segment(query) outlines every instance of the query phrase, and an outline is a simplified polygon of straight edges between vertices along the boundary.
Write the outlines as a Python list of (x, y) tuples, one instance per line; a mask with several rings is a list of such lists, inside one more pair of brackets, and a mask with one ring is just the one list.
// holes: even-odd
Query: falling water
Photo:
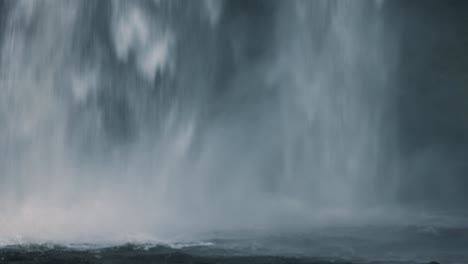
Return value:
[(396, 194), (394, 151), (394, 125), (392, 119), (392, 40), (388, 37), (391, 31), (384, 18), (385, 3), (381, 1), (176, 1), (86, 1), (19, 0), (2, 2), (0, 66), (0, 239), (20, 241), (88, 241), (146, 239), (159, 239), (165, 235), (203, 230), (304, 226), (353, 218), (391, 203)]

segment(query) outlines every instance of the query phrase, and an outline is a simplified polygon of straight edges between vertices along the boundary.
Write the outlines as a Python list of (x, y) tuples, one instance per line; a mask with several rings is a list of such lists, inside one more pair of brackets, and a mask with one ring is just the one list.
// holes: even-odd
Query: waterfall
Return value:
[(239, 1), (235, 0), (157, 1), (18, 0), (4, 2), (0, 9), (0, 94), (0, 240), (41, 241), (99, 241), (161, 238), (168, 234), (222, 229), (282, 227), (325, 223), (362, 216), (368, 211), (390, 204), (395, 199), (397, 184), (393, 174), (395, 133), (392, 111), (393, 41), (389, 25), (385, 21), (385, 1), (343, 1)]

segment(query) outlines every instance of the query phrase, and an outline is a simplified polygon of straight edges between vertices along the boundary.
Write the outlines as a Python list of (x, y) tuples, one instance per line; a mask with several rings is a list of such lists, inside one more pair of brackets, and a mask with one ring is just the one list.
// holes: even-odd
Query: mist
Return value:
[[(307, 230), (312, 227), (368, 225), (405, 225), (424, 221), (429, 215), (459, 217), (466, 208), (465, 144), (456, 151), (440, 137), (420, 136), (413, 120), (432, 124), (431, 102), (415, 107), (426, 99), (419, 97), (426, 72), (413, 70), (423, 66), (426, 55), (440, 53), (421, 50), (416, 43), (432, 44), (412, 35), (425, 34), (415, 21), (429, 15), (417, 13), (414, 7), (401, 1), (233, 1), (118, 1), (0, 1), (0, 243), (59, 242), (121, 243), (129, 241), (173, 241), (195, 237), (197, 233), (221, 230)], [(466, 127), (454, 125), (449, 131), (467, 132)], [(441, 115), (447, 116), (464, 111), (449, 109)], [(419, 54), (416, 59), (407, 54)]]

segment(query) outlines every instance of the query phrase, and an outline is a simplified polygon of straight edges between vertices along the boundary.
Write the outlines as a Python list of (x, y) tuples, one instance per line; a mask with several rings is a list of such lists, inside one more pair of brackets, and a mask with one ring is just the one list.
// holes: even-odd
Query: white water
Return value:
[(44, 241), (90, 241), (98, 243), (113, 241), (166, 241), (179, 235), (219, 229), (282, 228), (339, 223), (361, 223), (381, 219), (380, 213), (388, 208), (396, 194), (392, 109), (392, 40), (387, 37), (390, 31), (383, 18), (384, 3), (380, 1), (289, 1), (265, 3), (257, 8), (264, 16), (248, 14), (248, 10), (232, 11), (239, 4), (220, 1), (39, 1), (8, 1), (5, 22), (1, 40), (0, 96), (0, 240), (14, 243)]

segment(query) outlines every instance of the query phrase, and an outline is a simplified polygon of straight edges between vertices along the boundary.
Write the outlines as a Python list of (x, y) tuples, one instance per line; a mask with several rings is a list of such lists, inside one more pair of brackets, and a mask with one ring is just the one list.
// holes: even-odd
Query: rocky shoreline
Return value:
[[(203, 255), (191, 254), (183, 250), (162, 246), (157, 246), (149, 248), (143, 248), (128, 244), (123, 246), (98, 249), (74, 249), (57, 246), (12, 246), (0, 248), (0, 263), (43, 264), (66, 263), (75, 264), (73, 263), (88, 264), (101, 263), (124, 264), (128, 263), (177, 264), (219, 264), (223, 263), (234, 264), (240, 263), (263, 264), (367, 264), (425, 264), (427, 263), (388, 261), (344, 260), (338, 259), (324, 259), (308, 257), (259, 256), (231, 255), (226, 254), (208, 255)], [(440, 264), (437, 262), (431, 262), (428, 264)]]

